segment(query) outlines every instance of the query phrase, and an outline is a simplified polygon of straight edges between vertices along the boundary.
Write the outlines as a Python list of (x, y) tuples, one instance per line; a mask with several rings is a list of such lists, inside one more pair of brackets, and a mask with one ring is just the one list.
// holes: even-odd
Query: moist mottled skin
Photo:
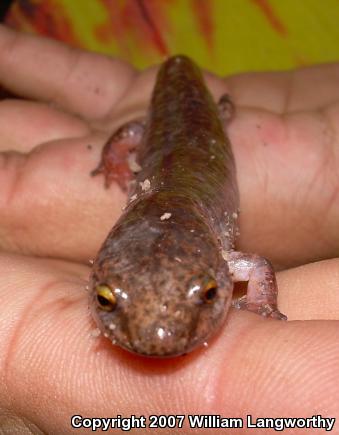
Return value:
[[(142, 168), (136, 178), (135, 188), (131, 195), (129, 204), (103, 244), (94, 262), (91, 283), (91, 308), (100, 328), (112, 342), (130, 351), (147, 356), (173, 356), (183, 354), (202, 344), (217, 331), (224, 320), (231, 301), (233, 282), (222, 252), (230, 251), (233, 247), (238, 205), (238, 193), (235, 174), (235, 166), (230, 144), (223, 130), (217, 107), (205, 85), (200, 71), (191, 60), (183, 56), (169, 58), (160, 68), (153, 93), (145, 131), (138, 153), (138, 162)], [(108, 286), (116, 296), (116, 306), (111, 312), (103, 311), (99, 306), (95, 289), (101, 284)], [(207, 293), (212, 281), (218, 286), (213, 294)], [(145, 186), (144, 180), (150, 181), (150, 187)]]

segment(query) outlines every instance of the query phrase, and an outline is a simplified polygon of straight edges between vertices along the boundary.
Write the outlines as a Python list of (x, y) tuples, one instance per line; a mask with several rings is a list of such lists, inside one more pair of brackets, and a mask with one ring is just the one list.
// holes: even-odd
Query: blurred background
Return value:
[(189, 54), (202, 66), (219, 74), (226, 74), (250, 71), (287, 69), (321, 63), (339, 61), (339, 0), (73, 0), (19, 0), (7, 1), (1, 0), (1, 9), (2, 21), (15, 28), (28, 32), (49, 36), (75, 46), (123, 58), (137, 67), (142, 68), (161, 61), (169, 55), (177, 53)]

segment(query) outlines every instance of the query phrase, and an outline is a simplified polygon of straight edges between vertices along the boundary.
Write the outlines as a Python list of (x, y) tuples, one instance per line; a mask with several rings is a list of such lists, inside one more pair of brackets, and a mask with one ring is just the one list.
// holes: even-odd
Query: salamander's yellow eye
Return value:
[(110, 312), (114, 310), (116, 306), (117, 300), (111, 289), (107, 285), (103, 284), (104, 285), (99, 285), (96, 287), (97, 301), (100, 309), (104, 311)]
[(213, 279), (209, 279), (206, 283), (202, 290), (202, 297), (204, 302), (208, 303), (212, 303), (215, 298), (216, 298), (217, 294), (218, 287), (217, 286), (217, 282)]

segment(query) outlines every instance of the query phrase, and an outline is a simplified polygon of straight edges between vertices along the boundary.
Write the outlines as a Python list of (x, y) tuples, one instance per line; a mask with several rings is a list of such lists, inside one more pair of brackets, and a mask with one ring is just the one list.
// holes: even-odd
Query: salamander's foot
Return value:
[(132, 121), (119, 128), (108, 140), (102, 149), (101, 160), (97, 168), (92, 171), (90, 175), (95, 176), (99, 174), (103, 174), (105, 178), (105, 187), (108, 189), (112, 182), (117, 182), (123, 191), (127, 191), (129, 183), (132, 179), (134, 174), (138, 172), (141, 168), (137, 161), (136, 149), (141, 141), (144, 130), (144, 123), (141, 121)]
[(258, 314), (264, 317), (268, 317), (273, 318), (279, 320), (287, 320), (287, 316), (281, 313), (276, 306), (272, 306), (271, 304), (261, 305), (253, 304), (247, 302), (247, 296), (245, 295), (240, 298), (236, 299), (232, 302), (232, 306), (235, 308), (250, 311)]
[(254, 312), (263, 316), (286, 321), (287, 317), (280, 312), (277, 307), (277, 297), (278, 289), (274, 270), (270, 262), (264, 258), (254, 254), (246, 254), (234, 251), (229, 251), (225, 256), (232, 278), (234, 282), (243, 281), (248, 281), (247, 295), (236, 300), (232, 303), (235, 308), (244, 309)]

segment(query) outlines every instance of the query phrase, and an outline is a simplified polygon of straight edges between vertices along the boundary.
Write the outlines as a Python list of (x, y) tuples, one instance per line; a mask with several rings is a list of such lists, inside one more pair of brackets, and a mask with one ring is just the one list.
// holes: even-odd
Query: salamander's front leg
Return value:
[(129, 181), (132, 181), (133, 175), (141, 169), (136, 160), (136, 152), (135, 150), (141, 141), (144, 131), (144, 122), (140, 120), (132, 121), (119, 128), (107, 141), (103, 148), (100, 162), (96, 169), (91, 172), (92, 176), (103, 174), (105, 178), (105, 187), (108, 188), (113, 181), (117, 182), (122, 189), (122, 190), (127, 191)]
[(277, 307), (277, 297), (278, 289), (274, 270), (270, 262), (264, 258), (254, 254), (245, 254), (240, 252), (232, 251), (226, 254), (229, 269), (234, 282), (243, 281), (248, 281), (247, 294), (233, 302), (234, 308), (245, 309), (254, 312), (266, 317), (270, 317), (286, 321), (287, 317), (280, 312)]

